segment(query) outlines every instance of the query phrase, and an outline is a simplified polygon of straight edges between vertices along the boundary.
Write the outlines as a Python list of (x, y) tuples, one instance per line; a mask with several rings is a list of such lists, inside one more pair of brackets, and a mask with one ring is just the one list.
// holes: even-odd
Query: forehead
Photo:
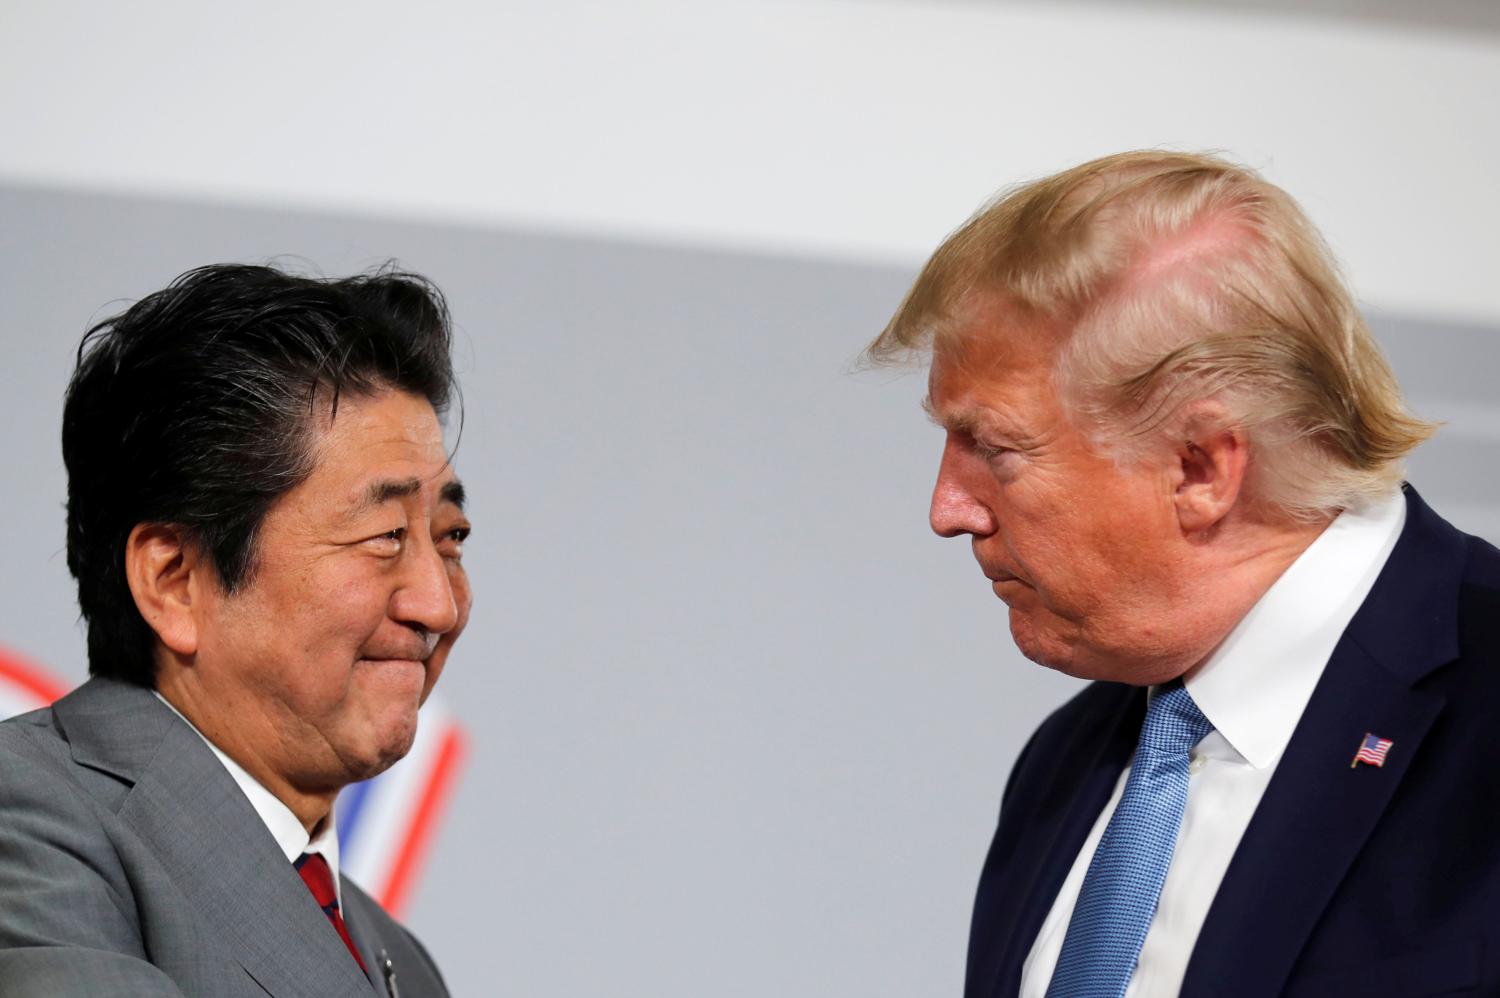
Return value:
[[(340, 399), (335, 412), (331, 406), (316, 418), (313, 433), (314, 469), (300, 488), (321, 502), (350, 510), (370, 504), (371, 500), (402, 498), (407, 494), (439, 498), (455, 477), (444, 443), (442, 428), (430, 403), (420, 396), (390, 390), (373, 396), (346, 396)], [(391, 483), (419, 483), (417, 488), (392, 488)]]
[(947, 425), (969, 422), (975, 413), (995, 409), (1007, 411), (1049, 408), (1056, 402), (1052, 373), (1059, 341), (1053, 330), (1044, 324), (1022, 321), (1009, 310), (994, 308), (983, 311), (934, 344), (929, 381), (928, 407), (939, 421)]

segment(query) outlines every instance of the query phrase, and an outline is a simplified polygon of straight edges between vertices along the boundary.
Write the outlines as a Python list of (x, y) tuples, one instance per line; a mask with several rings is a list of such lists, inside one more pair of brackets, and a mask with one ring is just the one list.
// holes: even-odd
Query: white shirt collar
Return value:
[(304, 853), (320, 853), (328, 864), (340, 906), (342, 902), (339, 872), (339, 847), (336, 829), (335, 811), (331, 809), (327, 818), (319, 827), (316, 835), (310, 836), (292, 810), (252, 776), (241, 766), (203, 735), (199, 729), (157, 691), (153, 690), (154, 695), (199, 735), (232, 777), (264, 824), (289, 862), (293, 862)]
[(1373, 585), (1401, 533), (1406, 513), (1405, 495), (1400, 492), (1361, 509), (1342, 511), (1264, 594), (1202, 665), (1185, 677), (1185, 685), (1196, 704), (1235, 753), (1257, 769), (1273, 765), (1282, 754), (1336, 644)]

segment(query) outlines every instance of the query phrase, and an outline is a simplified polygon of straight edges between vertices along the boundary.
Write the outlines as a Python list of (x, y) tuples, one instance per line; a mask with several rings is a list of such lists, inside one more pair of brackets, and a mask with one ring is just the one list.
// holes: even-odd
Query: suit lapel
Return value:
[[(1445, 702), (1443, 695), (1414, 688), (1421, 679), (1457, 656), (1457, 598), (1465, 556), (1465, 540), (1409, 491), (1407, 527), (1373, 588), (1338, 644), (1230, 864), (1198, 938), (1182, 987), (1181, 995), (1262, 996), (1279, 994), (1328, 904), (1390, 802)], [(1367, 732), (1394, 742), (1383, 767), (1350, 765)]]
[(341, 878), (343, 883), (341, 911), (348, 929), (363, 959), (371, 986), (382, 996), (387, 994), (380, 959), (383, 951), (380, 936), (359, 897), (354, 893), (347, 878)]
[(266, 991), (277, 998), (369, 998), (370, 986), (252, 806), (200, 736), (163, 706), (148, 690), (93, 679), (67, 702), (59, 702), (58, 711), (79, 763), (110, 772), (134, 783), (118, 814), (146, 843), (207, 929)]
[[(1197, 941), (1181, 995), (1265, 996), (1278, 994), (1321, 914), (1383, 813), (1444, 701), (1439, 695), (1416, 693), (1388, 676), (1346, 635), (1332, 659), (1232, 860)], [(1350, 765), (1367, 731), (1392, 740), (1393, 745), (1383, 768)]]
[(1073, 738), (1073, 751), (1062, 754), (1061, 766), (1070, 767), (1078, 760), (1081, 777), (1058, 822), (1051, 824), (1037, 822), (1032, 833), (1036, 845), (1026, 850), (1034, 859), (1020, 912), (1000, 958), (988, 995), (1014, 994), (1018, 988), (1023, 967), (1043, 923), (1098, 816), (1108, 802), (1123, 769), (1129, 763), (1137, 741), (1145, 707), (1145, 691), (1136, 687), (1120, 687), (1117, 705), (1106, 716), (1106, 736), (1100, 741), (1097, 732), (1080, 730)]

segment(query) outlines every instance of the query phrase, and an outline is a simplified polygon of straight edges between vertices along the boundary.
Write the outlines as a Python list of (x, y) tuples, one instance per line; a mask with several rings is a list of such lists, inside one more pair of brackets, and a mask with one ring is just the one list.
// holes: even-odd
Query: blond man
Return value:
[(1289, 196), (1251, 171), (1214, 157), (1140, 151), (1104, 158), (1010, 191), (982, 210), (939, 247), (870, 353), (875, 360), (930, 360), (929, 413), (947, 431), (929, 518), (937, 534), (967, 538), (1028, 659), (1094, 682), (1040, 726), (1013, 769), (975, 905), (965, 993), (970, 997), (1416, 995), (1500, 989), (1500, 834), (1500, 768), (1489, 749), (1500, 704), (1500, 552), (1442, 521), (1403, 480), (1402, 458), (1433, 430), (1412, 414), (1315, 230)]

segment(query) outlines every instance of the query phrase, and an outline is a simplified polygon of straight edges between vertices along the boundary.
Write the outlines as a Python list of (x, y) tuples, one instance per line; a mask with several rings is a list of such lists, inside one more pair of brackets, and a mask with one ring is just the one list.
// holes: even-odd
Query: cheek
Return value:
[(1165, 522), (1146, 496), (1120, 493), (1120, 501), (1108, 514), (1094, 522), (1085, 573), (1091, 592), (1094, 619), (1113, 622), (1112, 627), (1129, 620), (1131, 628), (1159, 602), (1165, 584), (1178, 574), (1169, 523)]
[(335, 628), (351, 636), (370, 635), (387, 616), (391, 590), (378, 575), (370, 573), (350, 573), (349, 575), (327, 580), (327, 585), (309, 599), (309, 604), (324, 621), (330, 630)]
[(1091, 565), (1096, 559), (1096, 548), (1091, 525), (1069, 498), (1042, 499), (1032, 508), (1019, 508), (1005, 529), (1005, 541), (1023, 575), (1050, 600), (1079, 588), (1086, 588), (1092, 575)]
[(285, 616), (278, 625), (285, 636), (282, 640), (288, 651), (287, 659), (299, 659), (305, 674), (300, 682), (310, 689), (318, 688), (320, 698), (340, 695), (352, 681), (352, 671), (359, 656), (378, 632), (386, 618), (387, 591), (376, 579), (326, 573), (320, 578), (311, 578), (292, 604), (285, 606)]
[(1143, 525), (1124, 503), (1117, 504), (1107, 497), (1115, 494), (1102, 484), (1097, 491), (1075, 490), (1041, 505), (1032, 516), (1016, 519), (1007, 539), (1017, 561), (1037, 589), (1042, 603), (1065, 617), (1074, 618), (1094, 614), (1101, 602), (1119, 600), (1122, 588), (1128, 588), (1142, 556), (1140, 541)]

